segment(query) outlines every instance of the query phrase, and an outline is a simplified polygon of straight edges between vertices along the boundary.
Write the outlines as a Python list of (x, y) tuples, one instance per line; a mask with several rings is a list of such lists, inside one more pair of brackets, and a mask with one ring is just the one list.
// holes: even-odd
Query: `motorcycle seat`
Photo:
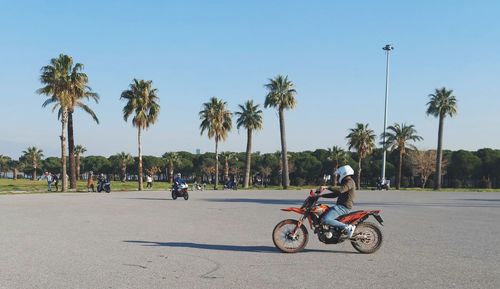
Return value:
[(335, 219), (337, 219), (342, 218), (352, 215), (356, 214), (360, 212), (363, 212), (363, 210), (356, 210), (358, 211), (353, 211), (343, 215), (341, 215)]

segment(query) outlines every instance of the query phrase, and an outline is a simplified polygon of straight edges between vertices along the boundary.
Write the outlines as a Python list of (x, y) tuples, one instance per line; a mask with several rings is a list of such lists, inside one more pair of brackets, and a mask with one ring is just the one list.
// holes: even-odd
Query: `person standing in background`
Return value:
[(152, 188), (153, 183), (153, 179), (151, 175), (148, 174), (146, 178), (147, 182), (147, 184), (146, 188)]
[(95, 192), (94, 186), (93, 175), (93, 171), (91, 171), (88, 173), (87, 186), (87, 192), (91, 192), (90, 191), (91, 188), (92, 192)]
[(52, 178), (52, 174), (49, 172), (45, 172), (44, 174), (44, 178), (46, 178), (47, 182), (47, 191), (51, 191)]
[(55, 186), (55, 190), (57, 193), (58, 189), (58, 186), (59, 178), (58, 174), (54, 174), (52, 180), (53, 178), (53, 181)]

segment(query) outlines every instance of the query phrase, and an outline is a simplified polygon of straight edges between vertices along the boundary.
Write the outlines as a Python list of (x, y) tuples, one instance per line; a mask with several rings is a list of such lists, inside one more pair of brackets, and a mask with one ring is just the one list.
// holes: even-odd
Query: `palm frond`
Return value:
[(157, 94), (157, 89), (152, 88), (152, 80), (147, 81), (143, 80), (133, 79), (132, 83), (129, 85), (129, 89), (122, 92), (120, 99), (126, 100), (127, 102), (123, 109), (124, 120), (127, 121), (129, 117), (133, 114), (132, 125), (145, 129), (157, 121), (160, 111), (159, 98)]

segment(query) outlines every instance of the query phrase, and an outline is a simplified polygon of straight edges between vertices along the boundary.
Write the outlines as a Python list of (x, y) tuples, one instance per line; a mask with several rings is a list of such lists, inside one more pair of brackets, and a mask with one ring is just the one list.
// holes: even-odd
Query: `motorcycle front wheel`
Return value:
[(172, 191), (171, 195), (173, 200), (176, 200), (177, 199), (177, 195), (175, 191)]
[(355, 230), (354, 235), (351, 241), (352, 246), (360, 253), (368, 254), (373, 253), (379, 249), (382, 243), (383, 237), (382, 232), (376, 224), (369, 222), (362, 222), (357, 225)]
[(272, 235), (274, 244), (277, 248), (283, 252), (288, 253), (294, 253), (299, 252), (303, 250), (307, 244), (308, 240), (308, 232), (306, 228), (303, 223), (296, 231), (294, 235), (293, 232), (298, 224), (298, 220), (288, 219), (282, 221), (276, 225), (273, 231)]
[(189, 196), (188, 192), (185, 192), (183, 196), (184, 200), (188, 200)]

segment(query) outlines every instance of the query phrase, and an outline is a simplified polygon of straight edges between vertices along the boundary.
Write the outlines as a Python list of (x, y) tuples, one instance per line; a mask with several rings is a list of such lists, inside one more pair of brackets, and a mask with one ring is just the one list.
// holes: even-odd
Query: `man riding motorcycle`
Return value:
[[(333, 198), (337, 198), (336, 204), (330, 207), (329, 211), (323, 216), (323, 223), (338, 228), (346, 233), (351, 238), (355, 230), (356, 226), (352, 225), (347, 225), (335, 219), (341, 215), (347, 214), (353, 206), (353, 201), (355, 194), (356, 185), (352, 177), (354, 175), (354, 171), (351, 166), (345, 165), (338, 168), (335, 173), (339, 178), (340, 188), (322, 186), (318, 189), (320, 193), (316, 197)], [(322, 192), (326, 190), (331, 191), (327, 193)]]
[(185, 180), (181, 178), (181, 173), (178, 173), (174, 179), (173, 190), (174, 188), (177, 192), (178, 190), (180, 185), (186, 183), (186, 181)]

